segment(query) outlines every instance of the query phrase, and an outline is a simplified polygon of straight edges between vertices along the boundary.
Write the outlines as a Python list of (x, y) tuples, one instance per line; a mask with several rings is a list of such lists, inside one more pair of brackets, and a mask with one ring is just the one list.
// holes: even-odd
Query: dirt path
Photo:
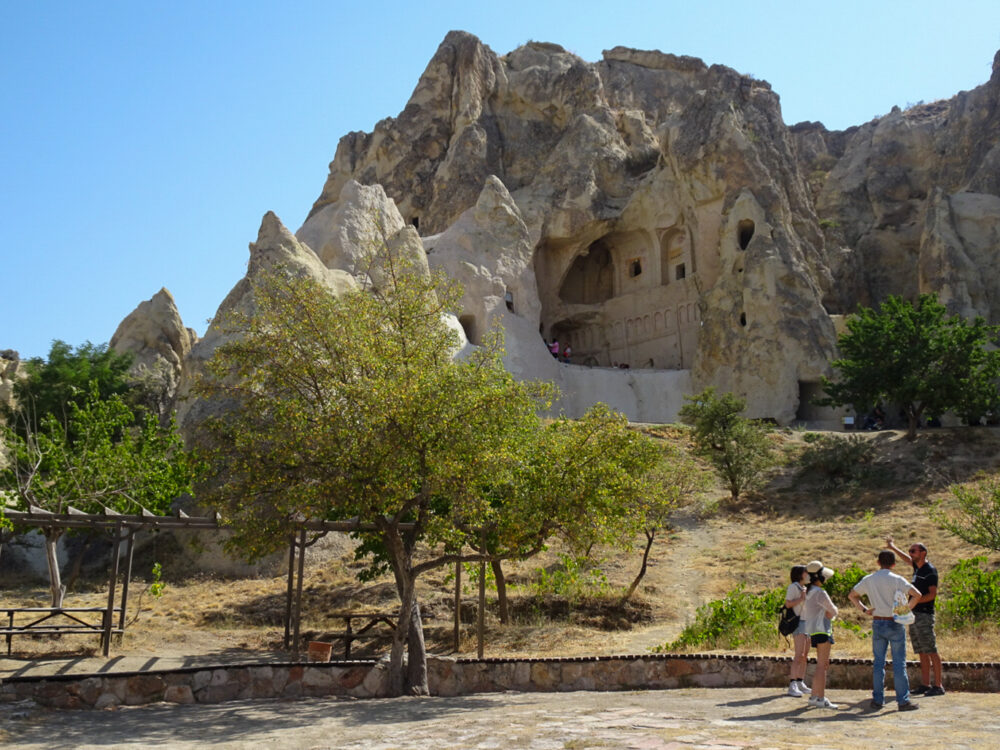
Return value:
[(690, 512), (675, 518), (673, 532), (656, 541), (660, 551), (653, 560), (644, 583), (655, 586), (659, 594), (658, 598), (662, 605), (654, 614), (655, 624), (623, 633), (620, 642), (620, 653), (643, 653), (658, 645), (676, 639), (686, 625), (693, 620), (696, 610), (707, 598), (702, 591), (705, 577), (700, 559), (703, 553), (715, 547), (715, 533), (711, 524), (697, 518)]

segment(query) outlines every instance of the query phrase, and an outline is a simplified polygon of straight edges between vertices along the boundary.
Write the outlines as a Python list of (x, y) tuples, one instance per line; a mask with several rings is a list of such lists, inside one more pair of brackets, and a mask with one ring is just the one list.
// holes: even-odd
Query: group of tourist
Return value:
[(572, 349), (568, 343), (561, 351), (559, 342), (556, 338), (550, 343), (545, 343), (551, 355), (558, 360), (562, 362), (569, 363), (572, 355)]
[[(895, 695), (899, 711), (917, 710), (918, 706), (910, 700), (912, 695), (944, 696), (941, 660), (936, 648), (934, 624), (934, 602), (937, 594), (938, 576), (936, 569), (927, 559), (927, 547), (920, 542), (913, 543), (906, 552), (895, 545), (891, 536), (886, 539), (887, 548), (877, 554), (879, 570), (860, 580), (848, 595), (849, 601), (872, 619), (873, 681), (872, 709), (880, 709), (885, 703), (885, 665), (887, 652), (891, 648)], [(794, 635), (794, 655), (787, 694), (796, 697), (808, 696), (810, 706), (834, 709), (838, 706), (826, 698), (825, 687), (833, 638), (832, 621), (838, 616), (838, 609), (823, 586), (835, 572), (817, 560), (805, 565), (792, 566), (784, 604), (799, 616), (799, 623)], [(909, 628), (912, 645), (920, 660), (922, 684), (911, 692), (906, 669), (906, 623), (910, 611), (913, 615)], [(816, 668), (811, 689), (804, 683), (810, 646), (816, 650)], [(893, 572), (898, 556), (914, 567), (912, 582)]]

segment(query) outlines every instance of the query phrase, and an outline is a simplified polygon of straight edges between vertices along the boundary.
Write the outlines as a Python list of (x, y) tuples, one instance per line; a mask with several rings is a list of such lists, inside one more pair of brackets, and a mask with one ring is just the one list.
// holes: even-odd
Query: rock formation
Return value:
[[(0, 406), (13, 407), (13, 391), (15, 382), (22, 372), (20, 357), (17, 351), (9, 349), (0, 351)], [(0, 418), (2, 418), (2, 408), (0, 408)]]
[(123, 320), (110, 340), (110, 347), (120, 353), (131, 353), (134, 357), (132, 374), (160, 393), (161, 403), (166, 407), (174, 403), (184, 366), (185, 359), (198, 339), (196, 331), (185, 327), (170, 291), (163, 288), (150, 299), (139, 304), (137, 308)]
[[(247, 273), (277, 261), (324, 280), (334, 293), (358, 282), (366, 255), (383, 246), (460, 280), (466, 291), (454, 326), (474, 346), (492, 325), (503, 325), (507, 341), (507, 365), (517, 376), (555, 380), (564, 392), (558, 408), (573, 417), (603, 400), (638, 422), (674, 420), (685, 396), (711, 384), (748, 398), (750, 414), (783, 423), (831, 416), (808, 405), (822, 375), (830, 373), (840, 315), (895, 294), (939, 293), (953, 311), (1000, 321), (1000, 286), (995, 249), (1000, 235), (1000, 134), (997, 121), (1000, 56), (989, 83), (949, 100), (898, 111), (841, 133), (814, 123), (785, 126), (777, 96), (766, 82), (697, 59), (617, 47), (590, 64), (557, 45), (532, 42), (500, 57), (469, 33), (448, 33), (399, 116), (378, 122), (372, 133), (351, 133), (341, 139), (319, 198), (294, 237), (271, 215), (265, 216)], [(187, 357), (185, 383), (224, 335), (215, 323)], [(224, 300), (219, 312), (251, 305), (246, 278)], [(545, 346), (553, 338), (573, 348), (570, 364), (555, 361)], [(180, 404), (184, 417), (202, 407)]]
[(354, 278), (345, 271), (328, 269), (311, 249), (298, 241), (273, 212), (268, 212), (262, 219), (256, 242), (249, 244), (250, 255), (246, 275), (234, 287), (223, 301), (205, 335), (192, 349), (188, 357), (177, 403), (178, 421), (189, 439), (206, 417), (218, 412), (222, 406), (205, 400), (191, 397), (191, 390), (196, 380), (204, 371), (204, 364), (210, 359), (216, 348), (233, 336), (226, 328), (227, 316), (235, 311), (252, 315), (254, 303), (251, 281), (261, 273), (270, 270), (281, 269), (285, 272), (313, 279), (323, 284), (335, 295), (355, 286)]
[[(616, 48), (593, 65), (555, 45), (531, 43), (501, 58), (468, 33), (452, 32), (445, 38), (399, 118), (381, 121), (371, 135), (352, 133), (341, 141), (322, 192), (298, 237), (316, 243), (314, 225), (338, 210), (350, 181), (381, 184), (399, 208), (404, 221), (420, 229), (430, 258), (469, 287), (461, 319), (472, 342), (496, 319), (503, 321), (513, 353), (507, 363), (516, 374), (555, 379), (567, 394), (562, 406), (574, 414), (597, 400), (608, 400), (638, 421), (674, 418), (683, 394), (711, 383), (750, 397), (753, 413), (786, 422), (795, 418), (802, 383), (816, 383), (827, 370), (835, 335), (821, 298), (831, 282), (823, 258), (823, 242), (807, 185), (799, 173), (792, 140), (781, 119), (777, 97), (767, 84), (691, 58)], [(572, 345), (572, 367), (556, 366), (544, 349), (543, 337)], [(499, 244), (491, 235), (495, 221), (512, 227)], [(485, 201), (504, 206), (497, 219), (489, 219)], [(521, 269), (529, 256), (535, 281)]]
[(840, 133), (826, 131), (819, 123), (803, 123), (791, 129), (801, 157), (800, 170), (812, 175), (817, 210), (826, 232), (830, 269), (837, 282), (825, 301), (831, 312), (851, 312), (856, 304), (873, 305), (892, 293), (912, 298), (922, 292), (936, 292), (953, 313), (983, 316), (993, 322), (1000, 321), (1000, 277), (997, 273), (1000, 214), (1000, 53), (994, 58), (992, 78), (985, 84), (948, 100), (912, 106), (904, 111), (895, 106), (888, 115)]

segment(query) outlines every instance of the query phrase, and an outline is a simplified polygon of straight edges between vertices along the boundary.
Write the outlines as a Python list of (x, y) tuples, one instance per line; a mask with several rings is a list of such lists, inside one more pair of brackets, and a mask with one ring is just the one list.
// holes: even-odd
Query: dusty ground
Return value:
[[(984, 552), (951, 538), (928, 518), (927, 511), (937, 500), (949, 501), (948, 483), (970, 480), (979, 471), (995, 472), (1000, 462), (1000, 430), (930, 430), (910, 444), (897, 433), (864, 434), (877, 445), (877, 458), (866, 481), (833, 489), (803, 477), (794, 469), (794, 456), (806, 445), (804, 432), (776, 433), (776, 443), (789, 462), (762, 490), (734, 505), (717, 491), (676, 516), (672, 528), (660, 532), (634, 606), (624, 611), (615, 606), (615, 596), (638, 571), (641, 549), (597, 551), (607, 578), (603, 597), (568, 605), (565, 599), (534, 599), (531, 588), (539, 568), (556, 564), (556, 549), (525, 563), (505, 565), (514, 611), (514, 623), (502, 628), (490, 611), (486, 656), (640, 653), (674, 639), (700, 606), (743, 583), (750, 592), (786, 586), (789, 566), (818, 558), (837, 570), (855, 563), (869, 569), (886, 533), (894, 534), (901, 546), (920, 538), (930, 547), (930, 558), (944, 573), (960, 559)], [(166, 559), (167, 587), (162, 597), (138, 596), (145, 584), (133, 583), (128, 632), (113, 654), (119, 658), (282, 658), (285, 575), (229, 580), (207, 577), (172, 580), (170, 559)], [(323, 639), (342, 628), (328, 613), (345, 610), (395, 610), (395, 590), (388, 579), (362, 585), (355, 577), (359, 565), (338, 554), (310, 554), (304, 601), (303, 639)], [(444, 570), (422, 579), (421, 598), (431, 652), (474, 656), (476, 647), (473, 626), (467, 621), (458, 652), (452, 648), (452, 582)], [(60, 640), (16, 638), (14, 659), (0, 661), (0, 677), (40, 657), (73, 659), (97, 653), (93, 636), (67, 636)], [(946, 660), (995, 660), (1000, 652), (1000, 628), (985, 626), (973, 632), (939, 632), (939, 648)], [(9, 576), (4, 579), (0, 602), (23, 606), (47, 604), (45, 586), (23, 583)], [(104, 583), (97, 579), (67, 597), (67, 606), (92, 606), (104, 603)], [(845, 631), (838, 633), (834, 656), (868, 655), (868, 640)], [(466, 575), (463, 608), (471, 612), (477, 596)], [(788, 653), (779, 639), (769, 652)], [(854, 613), (846, 613), (847, 620), (862, 623)]]

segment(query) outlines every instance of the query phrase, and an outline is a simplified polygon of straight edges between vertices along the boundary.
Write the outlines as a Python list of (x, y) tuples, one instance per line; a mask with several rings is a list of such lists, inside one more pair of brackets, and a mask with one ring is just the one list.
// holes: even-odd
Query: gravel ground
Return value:
[(868, 708), (869, 694), (859, 691), (831, 691), (828, 696), (839, 704), (839, 710), (809, 708), (804, 699), (789, 698), (770, 689), (685, 689), (618, 693), (581, 692), (545, 694), (497, 693), (451, 698), (410, 698), (375, 700), (311, 699), (292, 701), (249, 701), (210, 705), (158, 705), (103, 711), (57, 711), (22, 705), (0, 706), (0, 742), (25, 750), (65, 748), (147, 748), (180, 749), (210, 746), (223, 750), (250, 748), (362, 748), (369, 750), (413, 748), (454, 749), (530, 748), (565, 750), (592, 748), (865, 748), (869, 747), (982, 748), (993, 746), (1000, 728), (1000, 694), (950, 693), (944, 697), (916, 698), (922, 710), (899, 714), (892, 703), (877, 712)]

